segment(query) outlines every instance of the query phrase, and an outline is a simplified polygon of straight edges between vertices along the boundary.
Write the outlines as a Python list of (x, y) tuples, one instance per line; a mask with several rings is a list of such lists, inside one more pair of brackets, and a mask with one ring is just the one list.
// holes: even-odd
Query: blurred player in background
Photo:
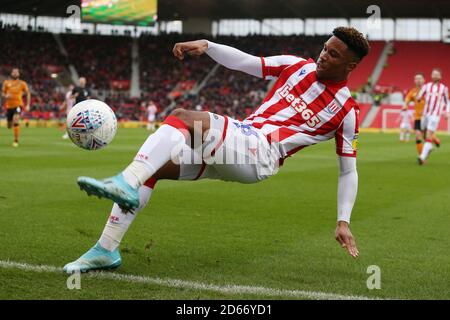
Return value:
[(152, 101), (150, 101), (148, 105), (146, 110), (147, 116), (147, 130), (152, 131), (156, 130), (155, 129), (155, 125), (156, 115), (158, 110), (156, 104)]
[(75, 99), (75, 104), (85, 100), (90, 99), (91, 95), (90, 89), (86, 86), (87, 81), (85, 77), (80, 77), (79, 80), (79, 86), (75, 87), (72, 91), (72, 98)]
[[(66, 116), (62, 124), (62, 128), (65, 129), (66, 125), (66, 120), (65, 120), (71, 109), (75, 103), (75, 99), (72, 95), (72, 93), (75, 87), (73, 84), (70, 84), (67, 92), (65, 95), (65, 99), (61, 107), (61, 111), (65, 111), (64, 112)], [(69, 137), (66, 131), (62, 138), (64, 139), (68, 139)]]
[(425, 82), (425, 79), (423, 73), (416, 73), (414, 79), (415, 87), (409, 90), (406, 96), (405, 101), (405, 105), (407, 108), (412, 107), (414, 108), (414, 126), (416, 141), (416, 147), (418, 155), (420, 155), (422, 151), (423, 145), (423, 133), (421, 127), (421, 121), (423, 110), (424, 104), (424, 100), (423, 96), (420, 100), (416, 100), (417, 96)]
[(30, 109), (30, 103), (31, 97), (29, 89), (27, 83), (24, 81), (19, 79), (20, 73), (18, 68), (13, 68), (11, 72), (11, 79), (5, 80), (2, 87), (2, 96), (6, 110), (7, 126), (9, 129), (13, 128), (14, 140), (13, 147), (18, 147), (19, 145), (20, 125), (19, 122), (23, 106), (23, 95), (26, 94), (26, 99), (25, 110), (28, 112)]
[(450, 105), (448, 87), (441, 83), (442, 74), (440, 69), (434, 68), (432, 71), (431, 77), (432, 81), (423, 86), (416, 98), (418, 101), (424, 97), (425, 99), (425, 103), (423, 112), (423, 116), (421, 120), (422, 130), (424, 131), (425, 143), (422, 151), (418, 159), (419, 165), (423, 165), (427, 159), (433, 147), (432, 143), (433, 141), (433, 136), (436, 131), (439, 124), (441, 112), (445, 109), (445, 118), (448, 118), (450, 110)]
[(400, 142), (409, 142), (410, 138), (411, 127), (411, 123), (413, 119), (413, 116), (407, 106), (404, 106), (400, 112), (398, 120), (399, 123), (400, 121)]

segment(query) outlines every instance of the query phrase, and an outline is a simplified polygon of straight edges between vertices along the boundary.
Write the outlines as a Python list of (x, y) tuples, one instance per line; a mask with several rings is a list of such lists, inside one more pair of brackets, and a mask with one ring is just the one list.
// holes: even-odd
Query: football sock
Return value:
[(404, 132), (401, 131), (400, 134), (400, 141), (404, 141)]
[(433, 148), (431, 139), (427, 139), (423, 147), (423, 148), (422, 152), (420, 156), (421, 160), (426, 160), (428, 158), (429, 154), (432, 149)]
[(417, 153), (420, 155), (422, 151), (423, 147), (423, 145), (422, 140), (418, 139), (416, 141), (416, 145)]
[(410, 138), (410, 132), (409, 131), (405, 133), (405, 138), (406, 142), (409, 142)]
[(178, 146), (181, 146), (185, 143), (189, 133), (187, 125), (181, 120), (174, 116), (169, 116), (164, 122), (162, 126), (153, 134), (149, 136), (142, 146), (134, 160), (122, 173), (126, 182), (135, 188), (139, 187), (159, 170), (164, 165), (171, 159), (172, 153), (178, 153)]
[(19, 124), (14, 124), (13, 126), (14, 138), (14, 142), (18, 142), (19, 138), (20, 131), (20, 127)]
[(112, 209), (112, 210), (99, 241), (100, 245), (111, 252), (118, 248), (122, 240), (130, 225), (134, 220), (139, 212), (146, 206), (152, 194), (156, 180), (151, 177), (144, 185), (139, 188), (140, 206), (131, 212), (124, 213), (115, 202)]

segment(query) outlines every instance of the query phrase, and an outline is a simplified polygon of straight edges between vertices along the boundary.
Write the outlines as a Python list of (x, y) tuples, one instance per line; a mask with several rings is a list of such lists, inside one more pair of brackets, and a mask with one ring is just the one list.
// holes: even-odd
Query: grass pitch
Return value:
[[(417, 166), (414, 142), (400, 145), (396, 134), (360, 134), (358, 163), (359, 193), (352, 217), (351, 227), (357, 241), (360, 257), (354, 261), (333, 239), (336, 216), (336, 191), (338, 171), (333, 141), (307, 148), (288, 160), (277, 175), (259, 184), (247, 185), (209, 180), (193, 182), (159, 181), (149, 205), (136, 219), (121, 245), (123, 265), (114, 272), (166, 279), (178, 279), (223, 286), (231, 284), (377, 298), (428, 299), (450, 299), (450, 165), (450, 137), (442, 136), (442, 147), (432, 153), (429, 163), (422, 167)], [(14, 149), (10, 146), (12, 133), (0, 127), (0, 260), (60, 267), (77, 258), (95, 243), (102, 231), (111, 207), (110, 201), (88, 197), (77, 188), (76, 179), (80, 174), (100, 178), (113, 175), (127, 165), (147, 136), (145, 129), (120, 129), (114, 142), (104, 150), (85, 151), (62, 139), (59, 130), (47, 128), (23, 128), (20, 148)], [(38, 272), (0, 267), (0, 299), (205, 299), (274, 298), (258, 294), (232, 292), (228, 293), (147, 283), (138, 283), (82, 276), (82, 290), (69, 290), (66, 286), (67, 275), (57, 272)], [(381, 290), (369, 290), (366, 285), (367, 267), (375, 264), (381, 268)]]

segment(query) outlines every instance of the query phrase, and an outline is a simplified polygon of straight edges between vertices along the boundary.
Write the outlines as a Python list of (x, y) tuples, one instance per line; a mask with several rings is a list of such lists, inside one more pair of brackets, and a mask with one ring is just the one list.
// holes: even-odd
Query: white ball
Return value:
[(109, 144), (113, 139), (117, 130), (117, 120), (115, 115), (111, 108), (105, 103), (101, 101), (93, 99), (89, 99), (75, 104), (67, 116), (67, 132), (73, 143), (84, 149), (91, 150), (97, 150), (102, 148)]

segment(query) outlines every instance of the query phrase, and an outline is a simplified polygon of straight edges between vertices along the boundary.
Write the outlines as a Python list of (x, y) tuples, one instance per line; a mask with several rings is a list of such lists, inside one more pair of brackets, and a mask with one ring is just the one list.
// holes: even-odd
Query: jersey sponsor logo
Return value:
[(308, 109), (308, 106), (300, 96), (296, 96), (290, 92), (292, 92), (292, 86), (287, 83), (279, 89), (278, 93), (295, 111), (299, 113), (308, 126), (312, 128), (318, 125), (320, 122), (319, 118), (314, 113), (311, 109)]

